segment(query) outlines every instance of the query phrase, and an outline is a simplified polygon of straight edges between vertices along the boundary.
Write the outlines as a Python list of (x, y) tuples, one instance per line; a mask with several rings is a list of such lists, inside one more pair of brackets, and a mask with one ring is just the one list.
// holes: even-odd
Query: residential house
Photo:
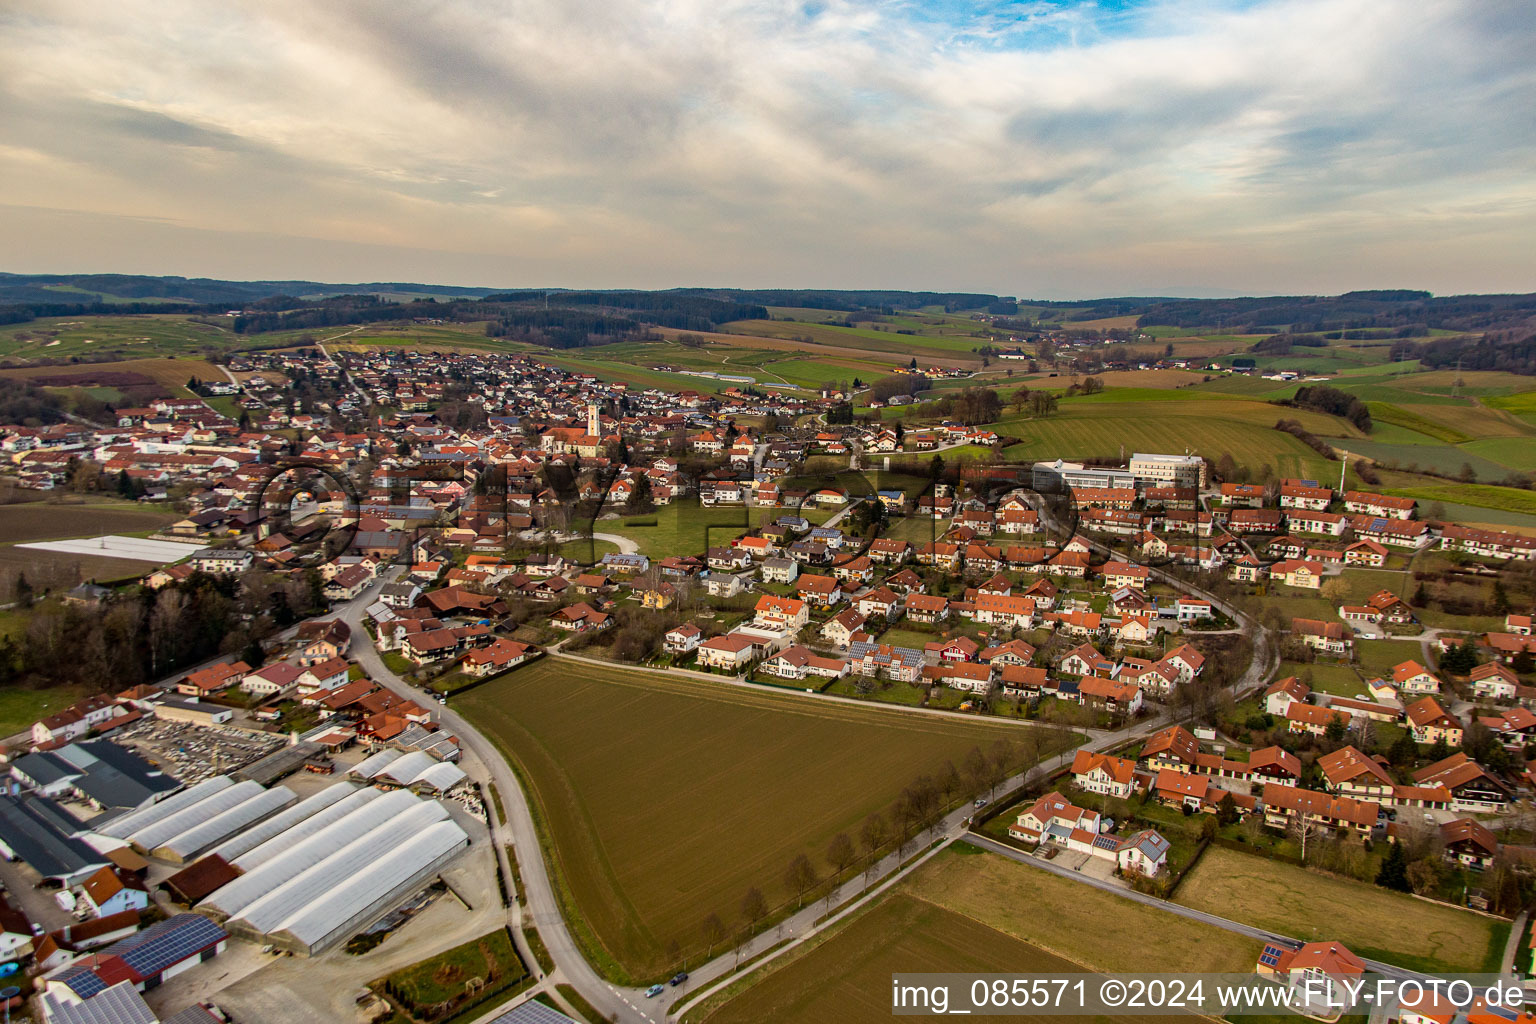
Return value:
[(1080, 749), (1075, 754), (1071, 770), (1075, 785), (1090, 792), (1128, 799), (1136, 789), (1135, 761), (1101, 753)]
[(1459, 747), (1463, 740), (1463, 726), (1460, 720), (1449, 715), (1433, 696), (1427, 696), (1405, 708), (1406, 719), (1415, 741), (1420, 744), (1433, 744), (1442, 740), (1450, 747)]

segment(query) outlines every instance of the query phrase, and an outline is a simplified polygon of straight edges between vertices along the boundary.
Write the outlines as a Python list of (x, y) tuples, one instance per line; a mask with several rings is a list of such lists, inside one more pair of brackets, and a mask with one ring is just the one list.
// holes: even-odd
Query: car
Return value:
[(985, 806), (988, 801), (984, 798), (977, 798), (974, 802), (973, 806), (979, 808)]
[(671, 978), (669, 984), (675, 987), (688, 980), (689, 976), (687, 972), (679, 972), (678, 974)]
[(645, 994), (647, 998), (653, 998), (663, 993), (666, 987), (659, 983), (653, 985), (647, 989)]

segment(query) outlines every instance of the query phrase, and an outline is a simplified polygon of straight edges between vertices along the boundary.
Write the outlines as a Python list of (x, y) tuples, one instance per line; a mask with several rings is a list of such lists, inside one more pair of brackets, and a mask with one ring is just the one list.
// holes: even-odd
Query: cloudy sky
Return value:
[(501, 286), (800, 286), (964, 289), (1033, 296), (1335, 292), (1358, 287), (1424, 287), (1438, 292), (1536, 290), (1536, 5), (1529, 0), (540, 0), (0, 0), (0, 269), (16, 272), (121, 272), (338, 281), (402, 280)]

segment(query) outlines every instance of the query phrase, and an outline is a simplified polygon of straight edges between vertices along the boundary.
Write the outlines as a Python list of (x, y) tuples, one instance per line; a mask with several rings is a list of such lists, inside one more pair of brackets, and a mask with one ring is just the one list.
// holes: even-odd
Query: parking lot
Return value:
[(216, 775), (227, 774), (272, 752), (286, 744), (287, 737), (279, 735), (260, 735), (151, 718), (147, 718), (113, 732), (112, 739), (131, 747), (181, 781), (190, 785)]

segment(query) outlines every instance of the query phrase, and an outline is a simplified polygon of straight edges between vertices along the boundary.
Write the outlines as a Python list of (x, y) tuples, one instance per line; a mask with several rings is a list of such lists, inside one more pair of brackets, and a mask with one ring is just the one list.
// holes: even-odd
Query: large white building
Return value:
[(1073, 488), (1093, 488), (1126, 489), (1135, 487), (1135, 478), (1131, 470), (1108, 467), (1087, 467), (1082, 464), (1058, 460), (1035, 462), (1032, 471), (1032, 485), (1038, 491), (1049, 493), (1057, 491), (1063, 486)]
[(1197, 455), (1173, 455), (1142, 453), (1135, 453), (1129, 462), (1129, 471), (1139, 486), (1150, 487), (1176, 486), (1204, 489), (1207, 485), (1207, 468), (1204, 459)]

